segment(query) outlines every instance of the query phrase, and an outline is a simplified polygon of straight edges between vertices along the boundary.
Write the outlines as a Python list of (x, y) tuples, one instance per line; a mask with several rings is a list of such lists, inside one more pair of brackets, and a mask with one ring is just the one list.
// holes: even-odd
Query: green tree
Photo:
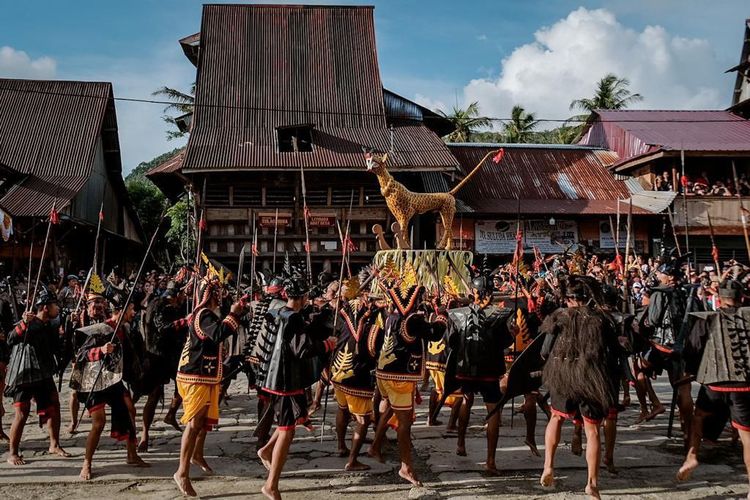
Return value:
[(534, 130), (539, 123), (536, 119), (534, 114), (526, 112), (523, 107), (517, 105), (512, 108), (510, 121), (503, 124), (502, 134), (505, 141), (509, 143), (525, 143), (532, 142), (534, 137)]
[[(152, 93), (153, 96), (163, 97), (172, 102), (164, 108), (165, 114), (162, 116), (163, 120), (175, 126), (175, 130), (167, 130), (167, 136), (168, 140), (182, 137), (188, 133), (179, 129), (176, 120), (178, 116), (193, 112), (194, 107), (195, 97), (195, 83), (192, 83), (189, 94), (176, 89), (165, 86), (162, 87)], [(167, 113), (176, 112), (180, 114), (176, 117)]]
[(452, 122), (455, 127), (454, 131), (446, 137), (446, 142), (468, 142), (472, 140), (472, 136), (478, 129), (487, 128), (491, 125), (491, 120), (487, 117), (480, 115), (478, 106), (478, 102), (473, 102), (465, 109), (454, 107), (450, 113), (446, 113), (440, 110), (437, 112), (442, 116)]
[(636, 102), (642, 101), (643, 97), (637, 93), (632, 93), (629, 88), (631, 82), (626, 78), (620, 78), (610, 72), (598, 81), (595, 94), (592, 98), (584, 98), (573, 100), (570, 105), (571, 110), (577, 109), (585, 112), (585, 114), (575, 116), (570, 119), (573, 120), (584, 122), (592, 112), (598, 109), (606, 109), (615, 110), (624, 109)]

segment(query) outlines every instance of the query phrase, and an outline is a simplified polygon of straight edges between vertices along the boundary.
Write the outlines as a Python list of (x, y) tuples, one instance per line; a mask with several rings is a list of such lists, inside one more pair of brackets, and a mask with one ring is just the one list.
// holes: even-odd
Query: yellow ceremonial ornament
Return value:
[(89, 291), (96, 294), (102, 294), (105, 288), (100, 276), (96, 274), (92, 274), (89, 284)]
[(210, 280), (216, 279), (222, 285), (227, 285), (230, 281), (232, 277), (232, 273), (230, 272), (225, 273), (223, 267), (216, 268), (204, 252), (201, 252), (201, 258), (207, 269), (206, 277)]
[(331, 379), (333, 382), (340, 383), (354, 374), (353, 367), (353, 353), (349, 351), (349, 347), (347, 343), (342, 351), (339, 351), (333, 361), (331, 367), (332, 371), (332, 375)]
[(526, 319), (520, 307), (517, 311), (516, 320), (516, 324), (518, 328), (518, 332), (515, 339), (515, 349), (516, 353), (519, 353), (526, 349), (532, 340)]
[(395, 340), (393, 336), (392, 332), (388, 331), (385, 336), (383, 346), (381, 350), (378, 362), (378, 369), (382, 370), (391, 363), (396, 360), (396, 356), (393, 352), (395, 348)]
[(412, 287), (417, 285), (418, 281), (418, 277), (415, 269), (411, 262), (407, 261), (404, 265), (401, 275), (401, 280), (399, 285), (399, 289), (402, 295), (406, 295)]
[(446, 346), (445, 345), (445, 341), (442, 339), (438, 341), (430, 341), (428, 344), (428, 350), (429, 354), (434, 355), (438, 355), (444, 351)]

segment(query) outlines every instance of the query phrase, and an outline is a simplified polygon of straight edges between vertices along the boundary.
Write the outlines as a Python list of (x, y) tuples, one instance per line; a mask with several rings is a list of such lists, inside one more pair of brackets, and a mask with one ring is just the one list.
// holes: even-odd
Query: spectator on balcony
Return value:
[(709, 192), (704, 194), (707, 194), (713, 196), (732, 196), (732, 192), (730, 190), (725, 184), (724, 182), (720, 181), (716, 181)]

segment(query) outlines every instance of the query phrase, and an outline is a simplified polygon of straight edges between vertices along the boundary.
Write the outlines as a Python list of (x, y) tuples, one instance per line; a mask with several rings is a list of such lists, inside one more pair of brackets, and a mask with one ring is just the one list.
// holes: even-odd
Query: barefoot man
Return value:
[(280, 500), (279, 479), (298, 425), (310, 426), (305, 389), (311, 386), (320, 376), (319, 370), (315, 370), (315, 358), (321, 359), (335, 348), (337, 339), (333, 336), (326, 337), (332, 332), (329, 323), (333, 310), (327, 309), (308, 320), (303, 309), (308, 300), (306, 279), (303, 274), (295, 274), (283, 283), (288, 300), (286, 306), (269, 313), (269, 328), (278, 331), (270, 356), (261, 362), (268, 367), (263, 389), (271, 396), (271, 404), (266, 411), (273, 411), (278, 426), (266, 445), (258, 451), (258, 457), (269, 472), (266, 482), (261, 490), (264, 496), (273, 500)]
[[(47, 425), (50, 440), (49, 453), (65, 457), (71, 457), (59, 444), (60, 419), (60, 407), (58, 394), (53, 378), (56, 366), (55, 358), (60, 352), (60, 338), (57, 327), (52, 325), (52, 321), (58, 317), (60, 309), (53, 293), (43, 287), (38, 293), (35, 305), (36, 313), (28, 312), (23, 319), (8, 335), (8, 344), (12, 350), (8, 364), (7, 383), (8, 394), (13, 397), (15, 414), (10, 433), (10, 444), (7, 462), (12, 465), (23, 465), (27, 463), (19, 451), (21, 438), (30, 410), (31, 399), (35, 400), (40, 426)], [(27, 363), (35, 357), (38, 363)]]
[(738, 431), (743, 449), (743, 458), (747, 470), (750, 475), (750, 307), (740, 307), (744, 286), (738, 281), (727, 279), (720, 285), (719, 292), (721, 308), (717, 311), (690, 314), (695, 320), (684, 351), (688, 369), (693, 368), (696, 374), (696, 379), (701, 385), (692, 422), (688, 453), (677, 475), (679, 481), (687, 480), (698, 465), (698, 453), (703, 435), (704, 418), (717, 413), (729, 413), (733, 427)]
[(240, 301), (231, 305), (230, 313), (223, 320), (219, 317), (222, 292), (222, 285), (219, 280), (209, 276), (200, 282), (198, 295), (199, 301), (194, 312), (189, 319), (189, 330), (179, 363), (176, 382), (183, 403), (184, 413), (181, 421), (185, 426), (181, 443), (179, 468), (173, 477), (182, 494), (188, 496), (197, 496), (189, 477), (191, 463), (197, 465), (207, 474), (214, 473), (204, 458), (204, 447), (207, 431), (218, 423), (219, 415), (219, 397), (223, 372), (222, 347), (223, 341), (237, 332), (244, 307)]
[[(416, 486), (422, 486), (412, 467), (410, 434), (413, 417), (415, 385), (422, 382), (424, 374), (424, 341), (438, 341), (443, 337), (448, 321), (444, 315), (437, 315), (434, 322), (428, 321), (424, 312), (418, 311), (424, 291), (423, 287), (413, 283), (403, 283), (404, 278), (400, 278), (401, 286), (397, 286), (395, 282), (384, 283), (387, 293), (393, 304), (392, 310), (386, 317), (376, 372), (377, 386), (382, 397), (381, 406), (381, 415), (378, 421), (376, 433), (369, 451), (370, 456), (382, 462), (382, 446), (390, 417), (394, 413), (397, 420), (397, 431), (398, 445), (401, 464), (399, 476)], [(409, 273), (403, 273), (408, 277)]]
[(601, 292), (596, 289), (599, 283), (580, 276), (571, 276), (563, 289), (567, 307), (559, 309), (545, 319), (540, 331), (545, 334), (542, 356), (547, 359), (543, 374), (544, 384), (550, 389), (552, 414), (545, 433), (545, 463), (540, 482), (545, 489), (554, 486), (554, 460), (564, 420), (569, 419), (583, 421), (587, 441), (586, 458), (588, 466), (588, 479), (585, 491), (590, 498), (600, 498), (598, 479), (600, 463), (600, 424), (615, 403), (619, 378), (619, 348), (615, 326), (611, 319), (599, 310), (589, 305)]
[[(358, 298), (359, 284), (358, 278), (354, 276), (351, 280), (344, 282), (342, 303), (337, 324), (341, 326), (339, 332), (339, 341), (331, 357), (331, 380), (334, 388), (338, 409), (336, 420), (336, 430), (340, 457), (349, 457), (345, 467), (346, 471), (356, 471), (369, 470), (369, 466), (358, 461), (358, 457), (372, 418), (374, 386), (371, 373), (375, 368), (376, 354), (375, 349), (384, 301), (371, 295), (372, 303), (368, 303), (362, 296)], [(345, 440), (347, 428), (352, 416), (356, 419), (357, 425), (352, 436), (351, 450), (347, 449)]]
[(111, 437), (119, 441), (125, 441), (127, 449), (127, 464), (136, 467), (149, 467), (138, 455), (136, 449), (135, 408), (130, 393), (123, 383), (129, 379), (123, 377), (130, 373), (124, 368), (132, 363), (129, 337), (129, 329), (135, 315), (133, 303), (126, 304), (125, 293), (111, 287), (107, 292), (107, 297), (112, 307), (112, 316), (103, 323), (81, 328), (76, 332), (85, 335), (86, 339), (76, 355), (74, 371), (71, 376), (71, 386), (78, 391), (79, 401), (83, 402), (91, 418), (92, 426), (87, 439), (84, 461), (80, 474), (81, 479), (85, 481), (91, 478), (92, 461), (106, 422), (106, 407), (110, 406)]
[[(501, 399), (500, 380), (506, 371), (503, 361), (504, 349), (515, 341), (508, 328), (508, 320), (514, 321), (512, 309), (501, 309), (489, 303), (493, 293), (491, 277), (478, 275), (472, 281), (472, 294), (475, 301), (468, 306), (450, 310), (448, 314), (452, 325), (449, 344), (456, 359), (456, 378), (461, 387), (464, 401), (459, 417), (457, 455), (466, 457), (466, 448), (465, 439), (475, 393), (481, 394), (488, 412), (492, 412)], [(498, 472), (495, 460), (499, 431), (500, 411), (493, 414), (487, 423), (487, 457), (485, 469), (490, 475)]]

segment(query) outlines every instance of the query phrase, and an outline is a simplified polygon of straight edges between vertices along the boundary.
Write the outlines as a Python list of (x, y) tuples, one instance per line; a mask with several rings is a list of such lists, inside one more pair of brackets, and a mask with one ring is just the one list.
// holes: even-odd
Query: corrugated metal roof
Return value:
[[(562, 213), (566, 211), (586, 214), (615, 213), (618, 199), (628, 198), (630, 194), (624, 182), (616, 180), (599, 158), (611, 159), (612, 155), (587, 147), (562, 147), (556, 146), (515, 144), (503, 146), (506, 152), (500, 165), (488, 161), (457, 195), (479, 212), (496, 213), (516, 213), (517, 200), (520, 196), (522, 213)], [(449, 148), (459, 161), (464, 173), (469, 173), (487, 152), (497, 149), (500, 145), (486, 145), (448, 144)]]
[[(630, 177), (624, 181), (630, 192), (633, 200), (633, 205), (644, 209), (654, 213), (661, 213), (670, 206), (678, 193), (671, 191), (653, 191), (645, 190), (637, 179)], [(630, 200), (625, 200), (626, 205)]]
[(741, 151), (750, 152), (750, 122), (730, 112), (721, 110), (693, 111), (633, 110), (598, 110), (587, 134), (581, 139), (581, 144), (607, 148), (619, 154), (621, 161), (656, 150), (675, 151)]
[(95, 141), (101, 130), (105, 112), (111, 93), (111, 83), (58, 81), (20, 80), (0, 78), (0, 161), (22, 173), (40, 176), (71, 176), (86, 175), (93, 159)]
[(150, 169), (145, 175), (148, 177), (155, 175), (179, 172), (182, 167), (185, 153), (185, 148), (181, 148), (177, 153), (158, 165)]
[(97, 139), (101, 132), (110, 105), (113, 124), (108, 126), (108, 135), (104, 137), (106, 148), (116, 152), (117, 159), (116, 170), (120, 170), (116, 125), (110, 83), (0, 79), (0, 162), (7, 165), (25, 176), (24, 180), (10, 190), (0, 201), (0, 206), (15, 216), (34, 216), (48, 213), (56, 197), (58, 207), (64, 207), (85, 183), (91, 172)]
[[(200, 52), (194, 121), (183, 168), (185, 172), (222, 169), (312, 168), (359, 168), (363, 166), (362, 146), (393, 152), (391, 167), (451, 168), (458, 165), (441, 140), (420, 122), (396, 123), (391, 132), (387, 118), (376, 50), (372, 7), (233, 5), (204, 5), (200, 36)], [(313, 151), (302, 153), (278, 153), (276, 127), (313, 123)]]

